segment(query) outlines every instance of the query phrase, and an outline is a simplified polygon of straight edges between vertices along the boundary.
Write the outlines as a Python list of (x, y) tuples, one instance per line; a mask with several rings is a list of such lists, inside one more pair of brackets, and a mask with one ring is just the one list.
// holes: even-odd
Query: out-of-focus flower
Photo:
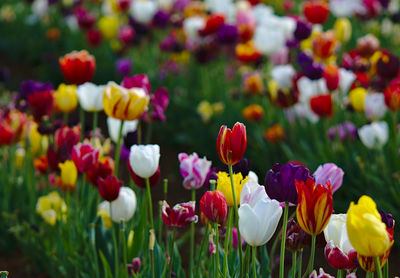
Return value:
[[(40, 153), (46, 153), (48, 148), (49, 140), (48, 136), (44, 135), (41, 135), (38, 131), (38, 126), (35, 122), (31, 122), (28, 133), (29, 145), (31, 152), (34, 156)], [(6, 133), (1, 132), (2, 135), (6, 135)], [(1, 123), (0, 125), (0, 130), (1, 128)]]
[[(118, 140), (119, 133), (121, 122), (121, 120), (112, 118), (113, 117), (108, 117), (107, 120), (108, 133), (112, 141), (116, 143)], [(137, 128), (138, 122), (138, 120), (134, 120), (132, 121), (124, 121), (124, 124), (122, 130), (122, 137), (125, 137), (128, 133), (135, 132)]]
[(362, 1), (360, 0), (349, 1), (343, 0), (330, 0), (329, 3), (330, 10), (334, 16), (338, 17), (347, 17), (351, 16), (361, 9), (363, 8), (362, 5)]
[(234, 44), (238, 40), (239, 32), (237, 26), (233, 25), (225, 24), (223, 24), (219, 29), (216, 34), (216, 37), (219, 42), (223, 44)]
[(116, 64), (116, 69), (119, 74), (123, 76), (129, 75), (131, 71), (132, 67), (132, 63), (130, 58), (122, 58), (117, 60), (115, 66)]
[(79, 99), (79, 103), (80, 105), (85, 111), (90, 112), (98, 112), (102, 110), (103, 110), (103, 94), (105, 89), (105, 85), (96, 85), (92, 83), (88, 82), (85, 83), (77, 87), (77, 91), (76, 91)]
[(328, 4), (324, 1), (320, 0), (310, 0), (312, 1), (308, 1), (303, 4), (303, 13), (305, 17), (310, 23), (315, 24), (323, 24), (327, 19), (329, 15), (329, 8)]
[(366, 95), (364, 101), (364, 107), (365, 113), (368, 118), (372, 120), (378, 120), (382, 118), (386, 113), (387, 111), (387, 107), (385, 103), (385, 101), (384, 94), (380, 93), (372, 93)]
[[(136, 195), (132, 189), (128, 187), (121, 187), (118, 195), (116, 199), (111, 202), (105, 201), (101, 202), (98, 207), (98, 214), (103, 218), (103, 224), (108, 228), (112, 228), (111, 220), (119, 224), (121, 220), (128, 221), (132, 218), (135, 212), (137, 203)], [(109, 212), (111, 207), (111, 213)]]
[[(127, 166), (133, 180), (137, 186), (142, 188), (146, 188), (146, 180), (138, 175), (132, 170), (129, 160), (127, 162)], [(160, 167), (158, 167), (155, 173), (150, 177), (149, 178), (149, 183), (150, 187), (156, 186), (158, 182), (159, 182), (161, 173), (160, 172)]]
[(119, 40), (125, 44), (125, 45), (129, 45), (133, 41), (135, 34), (134, 28), (129, 25), (125, 25), (127, 26), (123, 26), (119, 29), (118, 36)]
[(107, 156), (104, 156), (99, 159), (97, 163), (95, 163), (93, 167), (88, 169), (87, 173), (86, 174), (86, 180), (91, 184), (95, 186), (97, 186), (97, 181), (100, 177), (104, 179), (109, 176), (113, 174), (114, 168), (114, 162), (112, 158)]
[(74, 146), (72, 150), (71, 157), (77, 168), (79, 172), (83, 173), (88, 171), (88, 170), (93, 168), (94, 166), (98, 161), (99, 155), (99, 150), (95, 149), (90, 143), (81, 143), (79, 144)]
[(82, 50), (83, 51), (73, 51), (69, 53), (64, 56), (59, 58), (59, 64), (61, 68), (64, 77), (67, 82), (78, 85), (91, 81), (93, 77), (96, 66), (95, 58), (86, 51)]
[(246, 128), (244, 124), (237, 122), (234, 126), (232, 130), (228, 128), (225, 125), (221, 126), (217, 139), (217, 152), (219, 157), (224, 164), (229, 165), (233, 165), (240, 161), (244, 154), (247, 146), (247, 141)]
[(60, 179), (62, 187), (68, 190), (73, 190), (71, 189), (75, 188), (78, 175), (78, 171), (73, 161), (69, 160), (67, 160), (63, 163), (59, 163), (58, 165), (61, 172), (61, 176)]
[(105, 16), (100, 18), (98, 22), (98, 26), (101, 33), (103, 37), (110, 40), (116, 37), (118, 33), (119, 25), (119, 21), (117, 17), (118, 16), (111, 15), (109, 16)]
[(180, 170), (181, 174), (184, 179), (183, 181), (183, 185), (185, 189), (197, 189), (203, 186), (204, 183), (211, 166), (211, 161), (209, 161), (205, 158), (199, 158), (196, 152), (190, 155), (185, 153), (181, 153), (177, 156), (180, 162)]
[(275, 124), (270, 127), (264, 132), (263, 136), (268, 142), (273, 143), (278, 143), (284, 140), (285, 136), (285, 132), (281, 125), (279, 124)]
[(324, 95), (319, 95), (311, 98), (310, 101), (311, 110), (316, 114), (321, 117), (331, 117), (333, 114), (333, 109), (332, 96), (329, 94), (322, 94)]
[(304, 242), (306, 235), (306, 234), (295, 220), (296, 219), (290, 219), (287, 223), (287, 231), (286, 235), (285, 248), (291, 252), (295, 252), (301, 250), (304, 246)]
[(121, 181), (117, 178), (114, 176), (112, 176), (111, 175), (103, 179), (103, 178), (99, 177), (97, 181), (97, 186), (99, 193), (104, 200), (111, 202), (117, 199), (118, 198), (121, 186)]
[(127, 270), (129, 275), (131, 275), (133, 273), (137, 274), (139, 270), (141, 265), (141, 261), (139, 257), (136, 257), (132, 259), (132, 263), (131, 264), (127, 264)]
[(52, 226), (56, 224), (57, 220), (65, 220), (67, 212), (67, 207), (64, 201), (56, 191), (54, 191), (46, 195), (39, 198), (36, 205), (36, 211), (46, 222)]
[(35, 121), (40, 122), (44, 116), (50, 116), (53, 110), (54, 103), (54, 99), (53, 95), (51, 91), (42, 91), (40, 92), (35, 92), (31, 94), (29, 94), (27, 98), (29, 104), (30, 110), (35, 120)]
[(324, 230), (324, 234), (327, 244), (324, 251), (325, 257), (328, 263), (333, 267), (337, 269), (345, 269), (352, 270), (357, 267), (356, 262), (357, 253), (351, 244), (348, 237), (347, 232), (346, 222), (347, 216), (346, 214), (332, 214), (331, 218), (328, 224)]
[(144, 0), (142, 1), (134, 1), (131, 6), (130, 11), (131, 14), (135, 20), (136, 21), (142, 24), (146, 24), (150, 23), (154, 16), (157, 10), (157, 6), (156, 2), (149, 0)]
[(348, 18), (339, 18), (337, 19), (336, 20), (333, 28), (334, 30), (336, 39), (340, 42), (345, 43), (349, 41), (351, 37), (352, 32), (352, 28), (351, 23)]
[(382, 221), (381, 216), (377, 210), (375, 202), (369, 196), (363, 195), (356, 204), (352, 201), (347, 212), (347, 219), (346, 223), (347, 227), (347, 231), (350, 242), (354, 247), (358, 254), (363, 256), (374, 257), (383, 255), (390, 248), (391, 244), (389, 236), (386, 230), (386, 226)]
[[(223, 193), (226, 199), (228, 206), (230, 207), (234, 206), (234, 203), (232, 190), (230, 178), (227, 172), (218, 172), (217, 177), (218, 175), (217, 184), (217, 190), (218, 190)], [(233, 178), (236, 198), (236, 203), (239, 204), (240, 200), (241, 192), (244, 185), (248, 180), (249, 179), (248, 177), (244, 178), (243, 177), (241, 173), (236, 173), (238, 174), (233, 174)]]
[(45, 174), (47, 171), (48, 167), (48, 163), (46, 155), (43, 155), (38, 158), (34, 158), (33, 161), (34, 166), (36, 170), (40, 173)]
[(400, 109), (400, 85), (394, 85), (386, 88), (384, 92), (384, 96), (385, 102), (388, 108), (393, 111), (396, 111)]
[(101, 31), (97, 29), (90, 29), (86, 34), (86, 39), (90, 46), (95, 47), (99, 46), (102, 42), (103, 39)]
[(193, 201), (177, 204), (171, 209), (166, 201), (163, 201), (162, 210), (162, 218), (164, 223), (168, 226), (179, 227), (183, 227), (188, 225), (193, 222), (196, 223), (199, 216), (195, 215), (195, 202)]
[(130, 150), (129, 162), (132, 169), (137, 175), (143, 178), (149, 178), (156, 172), (159, 165), (160, 149), (159, 145), (133, 145)]
[(334, 163), (326, 163), (324, 164), (319, 166), (315, 172), (314, 171), (315, 183), (318, 184), (326, 184), (328, 180), (329, 181), (330, 181), (332, 188), (332, 194), (336, 191), (341, 187), (343, 181), (344, 171)]
[(203, 28), (199, 30), (199, 34), (202, 36), (207, 36), (216, 33), (225, 22), (225, 18), (224, 14), (216, 13), (214, 14), (212, 14), (206, 19), (205, 24)]
[(110, 117), (122, 120), (126, 120), (130, 121), (135, 120), (141, 117), (143, 113), (147, 110), (149, 102), (149, 97), (143, 89), (137, 88), (127, 89), (118, 85), (114, 82), (109, 82), (106, 87), (103, 96), (103, 104), (105, 113)]
[(249, 42), (238, 44), (236, 47), (235, 52), (236, 50), (236, 55), (239, 61), (246, 63), (248, 63), (255, 62), (259, 60), (261, 56), (261, 54), (257, 48), (252, 41), (247, 41)]
[(56, 107), (57, 110), (66, 113), (68, 113), (75, 109), (78, 103), (78, 99), (76, 89), (76, 85), (67, 85), (63, 83), (62, 82), (54, 93), (54, 99)]
[(192, 16), (194, 17), (189, 17), (184, 20), (183, 23), (183, 29), (185, 34), (189, 40), (194, 40), (194, 41), (199, 38), (199, 30), (203, 29), (206, 23), (205, 22), (204, 18), (203, 18), (199, 16)]
[(0, 132), (1, 136), (0, 137), (0, 146), (4, 145), (8, 145), (12, 143), (13, 142), (14, 134), (14, 133), (11, 128), (10, 125), (3, 120), (4, 121), (0, 121)]
[(144, 90), (148, 94), (152, 93), (151, 92), (151, 86), (149, 78), (147, 75), (148, 74), (137, 74), (130, 77), (124, 77), (124, 78), (121, 84), (122, 84), (123, 87), (128, 89), (135, 88), (140, 88)]
[(256, 104), (252, 104), (248, 106), (247, 106), (243, 109), (242, 114), (245, 119), (249, 121), (259, 121), (263, 118), (264, 114), (264, 110), (261, 105)]
[(31, 94), (35, 93), (36, 92), (51, 91), (54, 89), (53, 88), (52, 84), (48, 82), (44, 83), (40, 82), (37, 82), (33, 80), (27, 80), (23, 82), (22, 81), (20, 88), (20, 95), (19, 93), (20, 99), (26, 99)]
[(380, 149), (385, 145), (388, 140), (388, 135), (389, 137), (388, 130), (388, 125), (385, 121), (382, 121), (378, 122), (374, 122), (370, 124), (367, 124), (358, 129), (358, 134), (360, 138), (360, 139), (365, 146), (372, 149)]
[(332, 214), (333, 210), (332, 188), (329, 181), (325, 184), (316, 184), (310, 177), (306, 182), (297, 180), (295, 181), (298, 198), (296, 213), (297, 219), (300, 226), (304, 231), (311, 235), (318, 235), (324, 230)]
[(400, 62), (398, 58), (393, 54), (386, 51), (382, 51), (382, 54), (378, 61), (376, 65), (377, 75), (388, 80), (395, 78), (398, 74), (400, 66)]
[(197, 108), (197, 111), (200, 115), (202, 119), (202, 121), (206, 123), (210, 121), (212, 117), (216, 114), (220, 114), (223, 112), (224, 108), (224, 103), (222, 102), (211, 103), (205, 100), (204, 100), (200, 102)]
[(154, 121), (158, 121), (165, 122), (166, 118), (166, 117), (164, 113), (169, 103), (169, 94), (168, 90), (164, 87), (160, 87), (162, 88), (157, 89), (151, 97), (151, 101), (153, 108), (153, 109), (151, 113), (151, 119)]
[(357, 48), (358, 52), (361, 56), (365, 58), (369, 58), (371, 56), (378, 50), (380, 46), (380, 42), (375, 36), (371, 34), (367, 34), (366, 36), (362, 37), (357, 40)]
[(332, 91), (336, 90), (339, 86), (339, 69), (337, 66), (333, 65), (328, 65), (328, 66), (324, 68), (323, 74), (323, 78), (325, 79), (327, 87), (330, 91)]
[(240, 205), (238, 213), (239, 215), (239, 230), (245, 241), (252, 246), (259, 246), (263, 245), (270, 240), (273, 235), (274, 234), (282, 214), (282, 209), (278, 201), (269, 199), (266, 194), (264, 187), (250, 181), (251, 182), (246, 183), (242, 191)]
[(349, 97), (350, 103), (352, 106), (354, 110), (360, 112), (360, 111), (364, 111), (365, 98), (367, 94), (366, 89), (361, 87), (358, 87), (349, 92)]
[(336, 126), (331, 127), (328, 131), (328, 135), (329, 139), (333, 141), (337, 138), (343, 141), (347, 140), (345, 139), (351, 140), (355, 140), (357, 136), (357, 131), (356, 127), (352, 122), (348, 121), (345, 122)]
[(270, 198), (278, 200), (280, 202), (288, 202), (296, 204), (298, 199), (298, 194), (296, 188), (295, 181), (307, 181), (307, 179), (311, 178), (310, 171), (306, 168), (300, 165), (296, 165), (289, 163), (283, 165), (276, 163), (272, 169), (267, 172), (265, 179), (264, 185), (267, 193)]
[(312, 26), (308, 23), (304, 21), (300, 20), (297, 20), (296, 28), (294, 32), (294, 36), (297, 41), (301, 41), (307, 39), (311, 34), (312, 30)]
[(264, 86), (262, 77), (260, 73), (258, 72), (254, 72), (243, 75), (242, 81), (243, 87), (244, 92), (254, 95), (258, 95), (262, 93), (264, 89)]
[(73, 146), (77, 144), (79, 142), (81, 134), (81, 127), (79, 126), (69, 127), (65, 125), (65, 126), (62, 127), (56, 130), (54, 138), (54, 141), (57, 147), (60, 148), (64, 145), (67, 145), (67, 148), (66, 148), (68, 152), (72, 151)]
[(313, 270), (313, 271), (309, 277), (310, 278), (334, 278), (334, 276), (332, 276), (329, 274), (324, 272), (324, 271), (321, 267), (319, 270), (319, 275), (316, 270)]
[(332, 57), (334, 54), (335, 49), (337, 44), (336, 40), (335, 35), (332, 31), (328, 31), (328, 32), (318, 34), (314, 39), (312, 43), (312, 48), (314, 56), (319, 59), (323, 61)]
[(15, 167), (20, 170), (21, 170), (25, 160), (25, 155), (26, 153), (24, 148), (18, 147), (15, 152)]
[(54, 27), (55, 28), (51, 28), (46, 31), (46, 37), (48, 40), (55, 41), (59, 39), (60, 37), (60, 31), (59, 29)]
[(200, 210), (209, 221), (217, 223), (222, 226), (226, 223), (227, 218), (228, 214), (228, 208), (227, 204), (226, 199), (223, 193), (217, 190), (213, 191), (208, 191), (204, 194), (200, 200)]
[(271, 71), (271, 77), (276, 81), (279, 88), (282, 89), (288, 89), (292, 88), (293, 84), (293, 78), (296, 74), (295, 70), (292, 65), (276, 65)]

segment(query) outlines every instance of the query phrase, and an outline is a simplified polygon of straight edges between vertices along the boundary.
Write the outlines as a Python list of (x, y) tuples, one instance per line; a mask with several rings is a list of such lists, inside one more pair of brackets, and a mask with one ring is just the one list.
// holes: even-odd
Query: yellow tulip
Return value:
[(352, 27), (350, 21), (346, 18), (339, 18), (335, 21), (334, 28), (334, 29), (336, 37), (337, 40), (343, 43), (344, 42), (348, 42), (351, 37), (352, 29)]
[(351, 203), (347, 213), (347, 232), (351, 243), (359, 255), (374, 257), (383, 255), (390, 247), (391, 245), (388, 233), (387, 234), (386, 226), (382, 221), (381, 217), (377, 209), (375, 202), (369, 197), (364, 195), (359, 199), (358, 204)]
[(23, 164), (25, 159), (25, 149), (23, 148), (17, 148), (16, 152), (15, 153), (15, 165), (17, 169), (22, 169)]
[(139, 88), (135, 88), (127, 89), (118, 85), (114, 82), (109, 82), (106, 87), (103, 97), (103, 104), (105, 113), (110, 117), (122, 120), (126, 120), (131, 121), (135, 120), (141, 117), (144, 112), (148, 109), (149, 101), (149, 97), (144, 90)]
[(364, 101), (367, 94), (367, 92), (365, 88), (359, 87), (360, 88), (356, 88), (350, 91), (349, 96), (350, 102), (355, 111), (360, 112), (364, 111)]
[(49, 224), (53, 226), (55, 225), (57, 220), (65, 220), (66, 218), (67, 207), (64, 201), (55, 190), (47, 195), (40, 197), (36, 205), (36, 212)]
[(75, 187), (77, 179), (78, 173), (77, 169), (73, 161), (69, 160), (68, 160), (63, 163), (59, 163), (59, 167), (61, 171), (61, 182), (63, 186), (68, 188), (71, 189)]
[(99, 19), (98, 25), (101, 32), (104, 37), (104, 38), (109, 39), (115, 38), (117, 36), (119, 27), (119, 22), (118, 17), (114, 16), (105, 16)]
[(72, 85), (60, 84), (57, 90), (54, 95), (54, 99), (57, 109), (62, 112), (66, 113), (70, 112), (76, 108), (78, 103), (78, 99), (76, 91), (76, 85)]
[(46, 135), (42, 135), (38, 132), (37, 128), (38, 126), (36, 123), (32, 122), (29, 133), (29, 142), (31, 151), (34, 156), (41, 153), (46, 153), (48, 148), (48, 136)]
[[(220, 172), (216, 175), (218, 176), (217, 183), (217, 190), (221, 191), (225, 197), (227, 202), (228, 206), (234, 206), (234, 202), (233, 197), (230, 176), (225, 172)], [(239, 204), (240, 202), (240, 197), (242, 189), (244, 185), (248, 180), (248, 177), (244, 178), (243, 177), (241, 173), (233, 174), (233, 178), (236, 198), (236, 203)]]

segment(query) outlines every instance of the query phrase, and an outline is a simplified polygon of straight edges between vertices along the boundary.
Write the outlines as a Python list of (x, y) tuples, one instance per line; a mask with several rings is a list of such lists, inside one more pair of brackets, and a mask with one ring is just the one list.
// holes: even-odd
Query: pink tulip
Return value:
[(341, 186), (343, 182), (343, 179), (344, 171), (334, 163), (326, 163), (324, 164), (319, 166), (315, 172), (314, 175), (316, 184), (325, 184), (329, 180), (332, 186), (332, 193), (333, 193), (338, 190)]

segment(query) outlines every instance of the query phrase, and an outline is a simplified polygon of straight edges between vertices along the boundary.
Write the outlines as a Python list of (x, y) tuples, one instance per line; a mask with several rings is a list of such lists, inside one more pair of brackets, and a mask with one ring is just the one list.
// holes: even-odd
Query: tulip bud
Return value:
[(310, 101), (311, 110), (316, 114), (321, 117), (331, 117), (333, 114), (333, 107), (332, 96), (329, 94), (322, 94), (324, 95), (319, 95), (311, 98)]
[(97, 181), (99, 177), (103, 178), (103, 179), (113, 174), (114, 168), (114, 162), (112, 158), (106, 156), (101, 158), (100, 158), (97, 163), (95, 163), (93, 167), (88, 169), (86, 173), (86, 180), (91, 184), (95, 186), (97, 186)]
[(217, 191), (207, 191), (202, 197), (200, 201), (200, 211), (206, 216), (209, 221), (218, 223), (222, 226), (226, 223), (228, 212), (228, 208), (225, 197), (220, 191), (216, 190)]
[(243, 156), (245, 152), (247, 145), (246, 127), (241, 123), (236, 123), (232, 130), (226, 127), (227, 126), (222, 126), (219, 132), (217, 140), (217, 151), (220, 158), (223, 163), (229, 165), (233, 165), (239, 162)]
[(54, 90), (54, 100), (56, 105), (56, 109), (61, 112), (68, 113), (75, 109), (78, 103), (78, 99), (76, 91), (76, 85), (67, 85), (62, 83), (62, 85), (61, 83), (55, 92)]
[(137, 175), (143, 178), (150, 178), (157, 171), (159, 164), (160, 153), (160, 149), (159, 145), (133, 145), (130, 151), (129, 162), (132, 169)]
[(79, 85), (91, 81), (94, 74), (94, 71), (96, 67), (95, 58), (86, 51), (82, 50), (83, 51), (74, 51), (65, 55), (59, 59), (59, 64), (65, 79), (69, 83)]
[(119, 195), (120, 191), (121, 183), (116, 177), (112, 176), (109, 176), (104, 179), (100, 177), (101, 178), (98, 178), (97, 184), (98, 190), (102, 198), (107, 201), (111, 202), (117, 199)]

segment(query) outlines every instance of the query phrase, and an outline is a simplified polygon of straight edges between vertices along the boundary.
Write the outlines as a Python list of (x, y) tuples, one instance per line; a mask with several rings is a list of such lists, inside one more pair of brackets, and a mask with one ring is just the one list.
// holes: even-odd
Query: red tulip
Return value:
[(306, 182), (302, 181), (295, 181), (298, 198), (298, 202), (296, 212), (298, 223), (305, 232), (311, 235), (317, 235), (321, 233), (327, 225), (333, 211), (332, 187), (329, 181), (324, 185), (319, 184), (315, 186), (315, 182), (310, 177)]
[(9, 125), (5, 121), (1, 121), (3, 122), (0, 122), (0, 146), (4, 145), (8, 145), (12, 143), (13, 142), (14, 134), (14, 133)]
[(53, 110), (54, 102), (54, 100), (52, 92), (48, 90), (45, 91), (37, 92), (28, 95), (28, 101), (30, 108), (32, 114), (35, 120), (35, 121), (40, 122), (43, 116), (50, 116)]
[(389, 86), (389, 87), (385, 89), (384, 94), (385, 103), (389, 109), (395, 111), (399, 110), (400, 106), (400, 85), (392, 85), (394, 86)]
[(126, 45), (130, 44), (132, 41), (134, 37), (135, 33), (134, 29), (129, 25), (128, 25), (120, 28), (118, 35), (119, 40), (123, 42)]
[(217, 223), (221, 225), (224, 225), (227, 219), (228, 209), (226, 199), (222, 192), (217, 190), (215, 191), (207, 191), (202, 197), (200, 201), (200, 210), (209, 221)]
[(121, 181), (117, 178), (114, 176), (109, 176), (104, 179), (100, 177), (97, 182), (98, 190), (102, 198), (107, 201), (111, 202), (117, 199), (119, 195), (121, 185)]
[(337, 66), (333, 65), (328, 65), (330, 66), (325, 67), (323, 74), (323, 78), (325, 79), (327, 87), (330, 91), (333, 91), (337, 89), (339, 85), (339, 69)]
[[(137, 186), (142, 188), (146, 188), (146, 180), (143, 178), (139, 176), (133, 171), (131, 166), (129, 160), (127, 162), (127, 166), (133, 180)], [(150, 187), (156, 186), (160, 179), (160, 167), (158, 167), (156, 171), (149, 179)]]
[(92, 29), (88, 31), (86, 35), (86, 39), (90, 46), (95, 47), (100, 45), (102, 41), (102, 36), (101, 32), (97, 29)]
[(198, 217), (195, 213), (195, 201), (189, 201), (191, 202), (177, 204), (171, 209), (167, 202), (164, 200), (162, 208), (162, 218), (164, 223), (169, 226), (179, 227), (183, 227), (188, 225), (193, 222), (197, 223)]
[(48, 167), (48, 163), (47, 156), (45, 155), (43, 155), (38, 158), (34, 158), (33, 161), (33, 163), (35, 168), (39, 173), (46, 174)]
[(342, 251), (339, 247), (335, 246), (333, 239), (326, 244), (324, 251), (325, 257), (330, 266), (331, 266), (337, 269), (345, 269), (352, 270), (356, 268), (356, 264), (355, 264), (357, 256), (357, 252), (353, 249), (348, 252), (347, 254)]
[(82, 50), (83, 51), (73, 51), (67, 54), (59, 59), (59, 64), (65, 79), (68, 83), (79, 85), (91, 81), (94, 74), (94, 71), (96, 67), (95, 58), (86, 51)]
[(304, 15), (309, 22), (313, 24), (323, 24), (327, 19), (329, 15), (329, 8), (328, 4), (324, 1), (318, 0), (312, 0), (304, 3), (303, 7), (303, 11)]
[(98, 162), (99, 154), (99, 150), (95, 149), (90, 143), (82, 143), (84, 144), (79, 144), (74, 146), (72, 150), (71, 157), (77, 168), (79, 172), (83, 173), (94, 167), (94, 165)]
[(54, 139), (57, 147), (59, 148), (64, 145), (67, 145), (67, 149), (72, 151), (72, 147), (78, 143), (80, 139), (81, 133), (81, 127), (79, 126), (75, 126), (71, 128), (67, 126), (64, 126), (56, 130)]
[(220, 14), (216, 13), (209, 16), (206, 21), (205, 26), (204, 25), (203, 29), (199, 30), (199, 34), (202, 36), (205, 36), (210, 35), (217, 32), (222, 25), (224, 24), (225, 20), (225, 16), (222, 14)]
[(333, 112), (333, 107), (332, 98), (330, 94), (322, 94), (324, 95), (319, 95), (311, 98), (310, 100), (310, 104), (312, 111), (316, 114), (321, 117), (332, 116)]
[(95, 186), (97, 186), (97, 182), (98, 178), (103, 178), (103, 179), (113, 174), (114, 168), (114, 162), (112, 158), (110, 157), (101, 157), (98, 162), (94, 164), (93, 168), (89, 168), (86, 174), (86, 180), (91, 184)]
[(218, 136), (217, 141), (217, 151), (220, 158), (223, 163), (229, 165), (233, 165), (239, 162), (242, 158), (245, 152), (247, 145), (247, 141), (246, 128), (244, 124), (237, 122), (234, 126), (232, 130), (228, 128), (225, 125), (221, 126)]

